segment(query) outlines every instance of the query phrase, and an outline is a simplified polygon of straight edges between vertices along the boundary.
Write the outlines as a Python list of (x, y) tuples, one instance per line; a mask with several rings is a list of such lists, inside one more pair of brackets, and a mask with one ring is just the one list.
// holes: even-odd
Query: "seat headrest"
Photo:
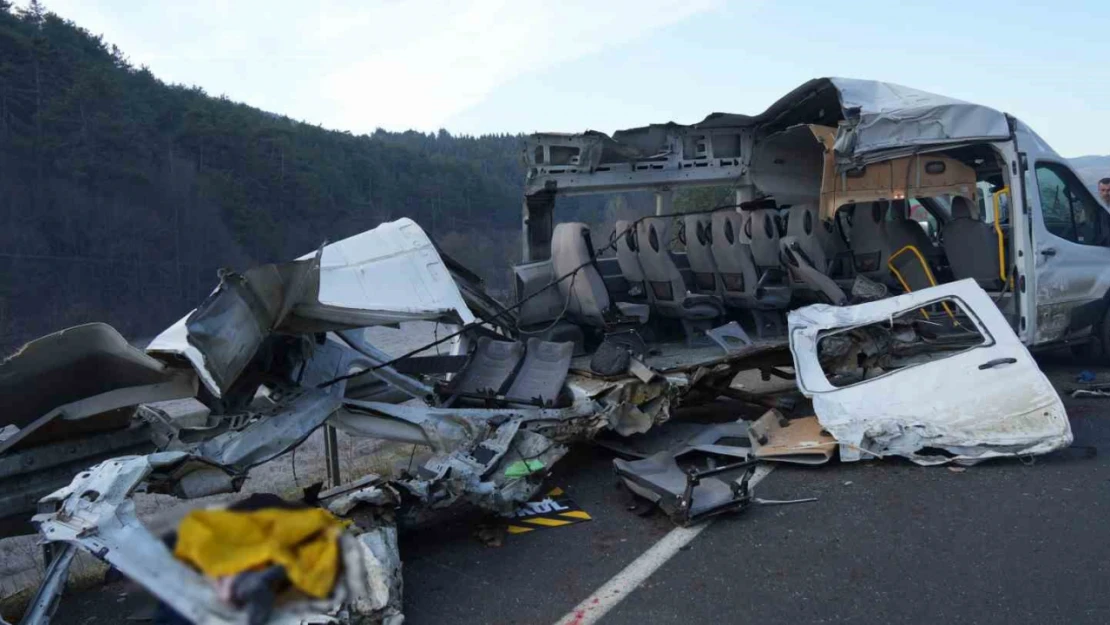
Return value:
[(951, 213), (953, 219), (971, 219), (971, 210), (970, 203), (966, 197), (957, 195), (952, 198), (951, 205)]
[(619, 220), (615, 222), (614, 237), (620, 237), (620, 241), (618, 245), (623, 245), (628, 251), (635, 252), (638, 248), (636, 238), (636, 228), (631, 226), (631, 222), (624, 220)]
[(573, 256), (579, 264), (594, 259), (595, 254), (591, 239), (589, 226), (579, 222), (564, 222), (556, 225), (553, 232), (552, 243), (553, 255), (557, 252), (567, 257)]
[(895, 221), (900, 221), (908, 219), (906, 200), (901, 199), (891, 201), (889, 211), (889, 213)]
[(876, 201), (871, 203), (870, 217), (873, 223), (877, 224), (882, 222), (883, 218), (883, 203)]

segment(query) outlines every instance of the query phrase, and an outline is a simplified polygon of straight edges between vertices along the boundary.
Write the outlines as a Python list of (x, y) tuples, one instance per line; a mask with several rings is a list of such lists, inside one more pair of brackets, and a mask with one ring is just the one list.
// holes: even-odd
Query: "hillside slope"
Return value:
[(76, 323), (104, 319), (132, 336), (157, 331), (185, 312), (213, 287), (219, 266), (243, 268), (254, 263), (288, 259), (398, 216), (412, 217), (439, 239), (453, 231), (473, 245), (460, 251), (487, 273), (518, 255), (520, 190), (519, 136), (462, 137), (380, 132), (368, 137), (329, 131), (208, 95), (199, 89), (164, 84), (145, 69), (131, 66), (121, 51), (73, 24), (40, 9), (19, 12), (0, 0), (0, 351), (6, 351), (29, 338)]

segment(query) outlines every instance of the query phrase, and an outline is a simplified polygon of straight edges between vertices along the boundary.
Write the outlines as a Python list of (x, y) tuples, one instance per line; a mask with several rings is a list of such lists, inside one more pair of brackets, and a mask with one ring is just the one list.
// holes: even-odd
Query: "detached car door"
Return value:
[[(962, 280), (883, 300), (847, 307), (816, 305), (794, 310), (789, 317), (789, 336), (800, 390), (813, 400), (814, 411), (822, 426), (839, 441), (842, 461), (889, 455), (904, 456), (920, 464), (938, 464), (951, 461), (969, 463), (992, 457), (1046, 453), (1070, 445), (1073, 435), (1059, 396), (988, 295), (972, 280)], [(828, 373), (830, 346), (821, 342), (849, 333), (880, 338), (863, 346), (880, 358), (895, 345), (914, 350), (914, 339), (902, 331), (883, 343), (884, 332), (905, 315), (932, 315), (930, 324), (947, 317), (942, 301), (958, 322), (955, 328), (961, 340), (953, 348), (925, 345), (924, 358), (911, 357), (894, 369), (873, 371), (874, 377), (853, 381)]]

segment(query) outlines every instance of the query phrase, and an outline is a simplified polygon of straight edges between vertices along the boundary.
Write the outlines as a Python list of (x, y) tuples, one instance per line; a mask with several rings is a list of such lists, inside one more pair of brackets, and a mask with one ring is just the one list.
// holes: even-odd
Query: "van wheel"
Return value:
[(1078, 364), (1102, 364), (1105, 360), (1101, 341), (1097, 340), (1092, 340), (1085, 343), (1071, 346), (1071, 353)]
[(1108, 308), (1101, 321), (1092, 331), (1092, 339), (1086, 343), (1072, 347), (1073, 356), (1084, 364), (1094, 364), (1099, 365), (1110, 364), (1110, 308)]

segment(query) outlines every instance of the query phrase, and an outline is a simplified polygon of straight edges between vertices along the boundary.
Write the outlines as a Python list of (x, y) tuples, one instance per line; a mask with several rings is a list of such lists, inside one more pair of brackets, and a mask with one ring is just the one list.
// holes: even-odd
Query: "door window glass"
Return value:
[(1107, 245), (1107, 237), (1110, 232), (1110, 217), (1098, 204), (1083, 185), (1066, 168), (1048, 163), (1037, 163), (1036, 170), (1042, 217), (1046, 227), (1052, 234), (1076, 243), (1087, 245)]

